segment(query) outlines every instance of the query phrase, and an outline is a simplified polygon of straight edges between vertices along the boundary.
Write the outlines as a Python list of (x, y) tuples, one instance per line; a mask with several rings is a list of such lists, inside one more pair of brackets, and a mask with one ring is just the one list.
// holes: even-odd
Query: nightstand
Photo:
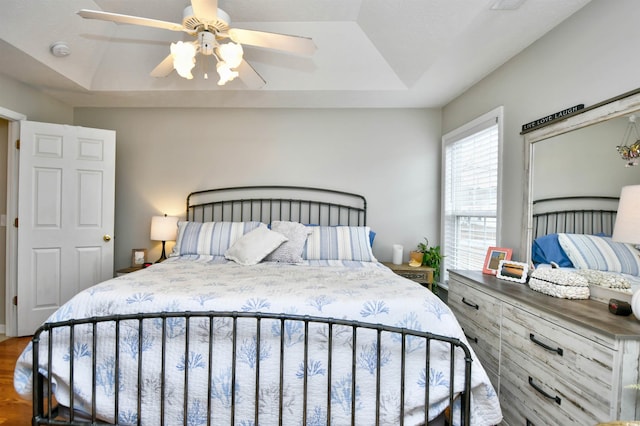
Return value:
[(406, 263), (399, 265), (394, 264), (390, 262), (381, 262), (388, 267), (398, 275), (405, 277), (427, 287), (432, 291), (434, 268), (423, 266), (414, 267), (410, 266)]
[(116, 277), (120, 276), (133, 272), (138, 271), (142, 269), (142, 267), (138, 266), (134, 267), (129, 267), (117, 270), (116, 273)]

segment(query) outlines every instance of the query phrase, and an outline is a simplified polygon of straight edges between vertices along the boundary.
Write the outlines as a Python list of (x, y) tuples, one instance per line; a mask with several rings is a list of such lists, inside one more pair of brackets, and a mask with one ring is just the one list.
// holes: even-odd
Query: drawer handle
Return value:
[(477, 310), (479, 309), (479, 305), (475, 304), (471, 302), (468, 302), (463, 296), (462, 301), (463, 303), (468, 306), (475, 308)]
[(550, 394), (546, 392), (538, 386), (533, 382), (533, 378), (529, 375), (528, 380), (529, 384), (538, 392), (548, 399), (552, 399), (553, 400), (559, 405), (561, 404), (561, 400), (562, 399), (557, 396), (550, 395)]
[(465, 336), (469, 341), (473, 341), (476, 345), (478, 342), (478, 338), (476, 337), (472, 337), (468, 334), (466, 332), (463, 327), (463, 332)]
[(559, 347), (558, 348), (554, 348), (536, 339), (534, 334), (530, 332), (530, 340), (534, 343), (542, 347), (547, 350), (552, 352), (556, 352), (558, 355), (563, 356), (563, 349)]

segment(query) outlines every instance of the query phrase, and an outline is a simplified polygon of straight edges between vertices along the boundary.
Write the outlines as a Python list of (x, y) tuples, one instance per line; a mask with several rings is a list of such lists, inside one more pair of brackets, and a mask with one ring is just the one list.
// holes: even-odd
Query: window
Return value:
[(443, 281), (448, 281), (447, 269), (482, 270), (487, 248), (498, 245), (500, 182), (500, 162), (502, 107), (501, 107), (443, 136), (443, 149), (442, 248), (444, 255)]

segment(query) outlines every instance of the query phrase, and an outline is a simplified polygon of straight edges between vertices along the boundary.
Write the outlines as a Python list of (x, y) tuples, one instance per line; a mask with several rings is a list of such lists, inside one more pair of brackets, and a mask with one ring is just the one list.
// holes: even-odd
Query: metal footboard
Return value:
[[(309, 385), (310, 347), (314, 334), (322, 333), (326, 348), (326, 389), (322, 395), (326, 405), (326, 425), (332, 424), (332, 399), (337, 398), (332, 387), (332, 375), (338, 361), (341, 368), (350, 367), (344, 359), (335, 359), (337, 335), (351, 337), (350, 362), (351, 373), (350, 396), (350, 425), (357, 425), (356, 388), (375, 405), (375, 425), (390, 424), (382, 419), (381, 408), (381, 367), (385, 351), (394, 350), (400, 354), (401, 366), (398, 424), (405, 425), (405, 385), (408, 380), (413, 380), (419, 374), (406, 366), (408, 347), (424, 347), (424, 370), (427, 374), (424, 389), (424, 412), (420, 414), (426, 424), (432, 415), (430, 405), (430, 355), (433, 345), (447, 345), (450, 360), (448, 406), (459, 417), (449, 419), (451, 423), (468, 425), (470, 412), (470, 383), (472, 359), (469, 350), (460, 340), (412, 330), (377, 324), (309, 316), (240, 312), (162, 312), (98, 317), (45, 324), (37, 330), (32, 339), (34, 388), (32, 425), (65, 425), (146, 424), (142, 414), (146, 382), (142, 373), (148, 368), (158, 368), (162, 385), (157, 396), (160, 401), (159, 425), (173, 425), (165, 416), (166, 401), (171, 398), (182, 403), (183, 425), (189, 425), (189, 413), (193, 408), (189, 403), (195, 392), (206, 392), (207, 407), (201, 407), (204, 424), (222, 424), (212, 422), (212, 370), (219, 363), (213, 337), (215, 330), (220, 330), (221, 324), (229, 328), (225, 337), (231, 344), (230, 389), (236, 389), (230, 393), (230, 425), (240, 424), (234, 412), (238, 397), (253, 402), (254, 412), (252, 421), (254, 425), (271, 425), (262, 418), (260, 398), (261, 368), (266, 368), (260, 355), (263, 349), (261, 335), (269, 324), (273, 330), (279, 328), (279, 381), (280, 387), (277, 403), (278, 424), (310, 425), (308, 400), (313, 396)], [(167, 394), (168, 379), (166, 374), (168, 353), (182, 352), (185, 360), (190, 358), (196, 326), (210, 334), (209, 342), (198, 342), (208, 346), (208, 359), (201, 361), (208, 385), (206, 390), (197, 390), (189, 383), (195, 379), (185, 366), (180, 386), (182, 392), (179, 398)], [(284, 409), (283, 392), (288, 347), (286, 343), (287, 327), (301, 327), (304, 335), (302, 378), (302, 408), (295, 419)], [(96, 408), (100, 404), (96, 399), (96, 379), (99, 374), (95, 355), (105, 344), (113, 348), (114, 358), (114, 419), (108, 420), (102, 419)], [(124, 362), (120, 355), (125, 344), (129, 347), (137, 345), (137, 418), (123, 422), (120, 414), (122, 398), (120, 394), (122, 375), (119, 369)], [(242, 333), (246, 333), (247, 329), (253, 329), (256, 344), (253, 348), (255, 367), (254, 385), (246, 393), (236, 385)], [(49, 371), (53, 358), (57, 356), (52, 341), (67, 342), (68, 376), (70, 401), (68, 407), (58, 406), (53, 390), (59, 383), (61, 373)], [(365, 335), (375, 340), (372, 371), (375, 371), (375, 389), (362, 389), (357, 384), (358, 339)], [(151, 366), (149, 360), (143, 356), (147, 328), (152, 326), (161, 329), (161, 342), (160, 366)], [(93, 379), (92, 392), (81, 413), (69, 408), (79, 405), (74, 387), (76, 379), (88, 375)], [(168, 337), (169, 331), (177, 321), (184, 327), (184, 337), (180, 342), (182, 347), (176, 348)], [(93, 356), (90, 371), (79, 367), (75, 354), (80, 346)], [(124, 343), (124, 329), (130, 331), (134, 326), (138, 341)], [(464, 364), (464, 377), (456, 377), (454, 364), (462, 359)], [(398, 347), (389, 349), (390, 336)], [(104, 342), (105, 329), (111, 340)], [(454, 383), (463, 383), (454, 391)]]

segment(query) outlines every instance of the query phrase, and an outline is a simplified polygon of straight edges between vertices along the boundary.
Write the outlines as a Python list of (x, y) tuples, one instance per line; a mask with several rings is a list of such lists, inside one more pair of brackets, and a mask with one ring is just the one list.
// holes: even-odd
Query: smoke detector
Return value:
[(56, 42), (52, 44), (51, 43), (50, 50), (51, 54), (56, 57), (64, 57), (68, 56), (71, 52), (71, 50), (69, 46), (66, 42)]

